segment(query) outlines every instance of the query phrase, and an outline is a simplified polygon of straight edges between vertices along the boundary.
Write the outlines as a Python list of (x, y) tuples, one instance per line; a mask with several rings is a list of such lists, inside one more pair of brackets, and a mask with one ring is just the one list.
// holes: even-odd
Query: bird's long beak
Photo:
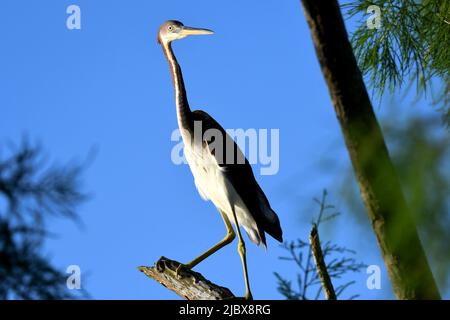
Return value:
[(212, 30), (200, 28), (196, 28), (188, 27), (184, 26), (180, 33), (184, 37), (192, 35), (210, 35), (215, 33)]

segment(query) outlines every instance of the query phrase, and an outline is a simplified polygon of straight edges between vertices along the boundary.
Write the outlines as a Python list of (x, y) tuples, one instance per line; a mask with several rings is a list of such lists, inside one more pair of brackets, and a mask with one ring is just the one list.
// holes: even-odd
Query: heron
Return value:
[[(163, 23), (159, 28), (157, 40), (161, 46), (168, 63), (174, 88), (177, 120), (184, 146), (185, 157), (193, 175), (196, 187), (201, 197), (205, 200), (210, 200), (218, 210), (224, 222), (227, 232), (224, 238), (208, 250), (183, 266), (191, 269), (214, 253), (230, 243), (238, 236), (238, 252), (240, 256), (243, 269), (245, 284), (245, 299), (252, 299), (249, 281), (246, 256), (246, 247), (240, 230), (242, 226), (252, 242), (267, 248), (265, 232), (282, 243), (282, 231), (278, 216), (271, 207), (269, 201), (256, 180), (249, 162), (233, 139), (213, 117), (201, 110), (191, 111), (188, 101), (181, 68), (172, 49), (172, 42), (189, 36), (214, 34), (210, 29), (188, 27), (179, 21), (170, 20)], [(208, 130), (216, 132), (223, 140), (220, 144), (216, 136), (207, 137)], [(200, 139), (192, 139), (196, 134), (195, 130), (199, 127), (201, 131)], [(235, 225), (236, 233), (231, 225)], [(223, 156), (227, 158), (225, 162)]]

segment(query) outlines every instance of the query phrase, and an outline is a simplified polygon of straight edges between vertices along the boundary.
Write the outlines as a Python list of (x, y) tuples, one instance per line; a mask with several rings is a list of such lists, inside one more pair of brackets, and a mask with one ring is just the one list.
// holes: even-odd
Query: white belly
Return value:
[(184, 152), (195, 180), (195, 184), (201, 196), (205, 200), (211, 200), (218, 209), (224, 212), (232, 223), (235, 222), (232, 209), (234, 206), (239, 225), (245, 229), (252, 242), (258, 245), (260, 242), (260, 238), (258, 234), (258, 229), (255, 221), (235, 189), (224, 174), (213, 155), (208, 152), (204, 152), (202, 157), (202, 147), (195, 148), (187, 147), (185, 143)]

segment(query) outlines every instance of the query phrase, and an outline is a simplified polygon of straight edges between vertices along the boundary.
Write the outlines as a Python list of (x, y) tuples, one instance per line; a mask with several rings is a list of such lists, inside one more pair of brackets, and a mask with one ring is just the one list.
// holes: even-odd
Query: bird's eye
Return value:
[(168, 26), (168, 31), (172, 31), (173, 29), (173, 27), (172, 26)]

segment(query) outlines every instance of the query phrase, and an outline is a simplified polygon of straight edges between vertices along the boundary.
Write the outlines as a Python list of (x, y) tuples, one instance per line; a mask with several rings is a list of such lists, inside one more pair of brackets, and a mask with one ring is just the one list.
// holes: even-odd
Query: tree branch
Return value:
[(389, 155), (382, 132), (377, 120), (360, 71), (357, 64), (337, 1), (301, 0), (321, 68), (329, 90), (338, 120), (340, 124), (365, 206), (380, 247), (391, 281), (394, 292), (399, 299), (440, 299), (440, 294), (432, 274), (411, 213), (403, 194), (399, 179)]
[(323, 253), (321, 247), (320, 241), (316, 224), (314, 224), (309, 236), (311, 250), (314, 260), (316, 267), (317, 272), (320, 278), (323, 290), (324, 290), (325, 294), (327, 300), (336, 300), (336, 294), (330, 277), (325, 263)]
[(206, 279), (203, 275), (188, 269), (178, 262), (162, 256), (155, 264), (153, 267), (142, 266), (137, 269), (149, 277), (155, 280), (181, 297), (190, 300), (216, 300), (231, 299), (235, 298), (232, 292), (228, 289), (215, 284)]

